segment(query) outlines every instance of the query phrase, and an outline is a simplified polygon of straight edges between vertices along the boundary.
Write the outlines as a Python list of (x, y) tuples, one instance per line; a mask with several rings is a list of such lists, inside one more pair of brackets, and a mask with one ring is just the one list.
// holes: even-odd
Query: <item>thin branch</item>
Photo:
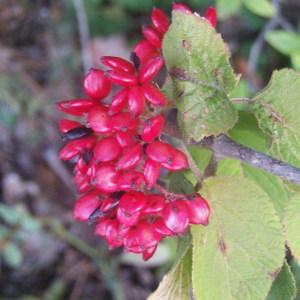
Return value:
[(92, 61), (91, 54), (88, 47), (89, 45), (90, 38), (88, 24), (86, 13), (83, 1), (81, 0), (73, 0), (78, 26), (80, 40), (81, 48), (81, 54), (83, 63), (84, 71), (86, 74), (92, 65)]
[(300, 169), (297, 168), (281, 161), (265, 154), (254, 150), (242, 145), (235, 142), (225, 135), (221, 135), (214, 138), (204, 138), (201, 142), (197, 144), (205, 148), (213, 150), (217, 158), (219, 159), (223, 157), (230, 157), (241, 161), (252, 166), (262, 169), (279, 177), (290, 182), (300, 185)]

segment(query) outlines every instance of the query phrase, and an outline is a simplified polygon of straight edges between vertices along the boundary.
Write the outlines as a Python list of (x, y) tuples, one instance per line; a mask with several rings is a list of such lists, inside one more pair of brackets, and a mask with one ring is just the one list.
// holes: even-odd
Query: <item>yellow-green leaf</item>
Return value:
[(298, 167), (300, 167), (300, 107), (299, 103), (300, 87), (300, 74), (294, 70), (284, 69), (283, 70), (274, 72), (270, 82), (267, 87), (254, 98), (253, 111), (263, 132), (271, 138), (271, 145), (269, 153), (279, 159)]
[(226, 132), (237, 122), (237, 113), (228, 98), (228, 94), (234, 89), (237, 79), (229, 62), (229, 51), (221, 37), (206, 20), (192, 14), (187, 14), (176, 11), (173, 13), (172, 24), (165, 36), (163, 44), (163, 51), (166, 62), (167, 68), (172, 80), (173, 96), (176, 102), (176, 106), (178, 110), (178, 121), (184, 135), (187, 139), (201, 140), (205, 136), (215, 135)]
[(263, 300), (267, 295), (273, 281), (276, 277), (283, 263), (284, 255), (284, 242), (281, 224), (269, 199), (268, 195), (252, 181), (241, 176), (219, 176), (205, 180), (202, 193), (210, 202), (212, 215), (208, 227), (192, 226), (193, 246), (192, 279), (194, 295), (196, 300)]
[(253, 13), (260, 16), (265, 17), (272, 17), (275, 13), (274, 7), (272, 5), (270, 1), (266, 0), (243, 0), (243, 4)]
[(290, 249), (292, 253), (300, 263), (300, 193), (296, 193), (290, 200), (285, 210), (284, 223), (286, 234), (287, 242)]

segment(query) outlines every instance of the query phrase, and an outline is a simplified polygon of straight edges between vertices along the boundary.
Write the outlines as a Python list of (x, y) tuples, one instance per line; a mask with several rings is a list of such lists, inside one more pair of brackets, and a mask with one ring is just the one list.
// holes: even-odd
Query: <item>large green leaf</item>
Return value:
[(285, 262), (280, 272), (273, 283), (270, 291), (266, 300), (294, 300), (296, 295), (296, 283), (292, 272), (288, 264)]
[(287, 69), (282, 69), (284, 70), (274, 72), (270, 82), (267, 87), (254, 98), (254, 106), (253, 104), (254, 113), (263, 132), (271, 137), (272, 143), (270, 149), (270, 154), (295, 166), (300, 167), (300, 107), (299, 103), (300, 87), (300, 74), (295, 71)]
[(237, 113), (230, 101), (228, 99), (228, 95), (235, 87), (237, 79), (229, 62), (229, 51), (227, 47), (220, 36), (207, 21), (192, 14), (187, 14), (177, 11), (173, 12), (172, 24), (164, 38), (163, 47), (163, 51), (169, 73), (173, 81), (173, 94), (178, 112), (178, 120), (181, 128), (186, 139), (193, 139), (197, 141), (201, 140), (204, 136), (216, 135), (227, 131), (237, 122)]
[(217, 175), (235, 176), (237, 175), (244, 176), (253, 181), (259, 186), (268, 194), (269, 198), (273, 205), (279, 217), (283, 218), (285, 208), (289, 200), (291, 193), (281, 179), (263, 170), (241, 163), (240, 161), (229, 158), (224, 158), (219, 162), (217, 171)]
[(288, 32), (284, 30), (273, 30), (275, 31), (271, 31), (266, 34), (266, 39), (270, 45), (280, 52), (286, 55), (291, 55), (294, 53), (300, 52), (300, 35), (292, 32)]
[(192, 279), (194, 292), (197, 300), (263, 300), (267, 295), (272, 283), (283, 264), (284, 254), (284, 242), (281, 225), (267, 194), (252, 181), (241, 176), (218, 176), (204, 181), (202, 193), (210, 202), (212, 212), (209, 227), (193, 226), (192, 230), (193, 242), (193, 256)]
[(296, 296), (295, 300), (300, 300), (300, 267), (296, 260), (294, 259), (292, 259), (290, 263), (291, 270), (293, 274), (296, 284), (297, 295)]
[(300, 193), (296, 193), (290, 200), (287, 206), (285, 211), (284, 222), (286, 234), (287, 241), (288, 245), (296, 259), (300, 262)]
[(191, 253), (190, 240), (185, 238), (179, 245), (180, 246), (178, 250), (179, 254), (177, 259), (170, 272), (164, 276), (156, 291), (149, 296), (148, 300), (190, 300), (191, 276)]

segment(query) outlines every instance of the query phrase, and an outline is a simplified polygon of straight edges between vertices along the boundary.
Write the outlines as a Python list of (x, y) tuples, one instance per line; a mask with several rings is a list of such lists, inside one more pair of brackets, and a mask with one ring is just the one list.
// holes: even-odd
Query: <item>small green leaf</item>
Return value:
[(300, 236), (299, 232), (300, 226), (300, 193), (296, 193), (290, 200), (286, 208), (284, 218), (284, 224), (286, 232), (286, 236), (288, 245), (292, 253), (296, 258), (299, 262), (300, 260)]
[(300, 35), (292, 32), (288, 32), (283, 30), (275, 30), (267, 33), (265, 39), (266, 37), (267, 42), (278, 51), (286, 55), (292, 55), (293, 53), (300, 52)]
[(226, 300), (260, 300), (265, 299), (273, 281), (282, 266), (285, 252), (282, 227), (267, 194), (252, 181), (241, 176), (221, 176), (206, 179), (201, 192), (211, 205), (211, 213), (210, 224), (206, 227), (192, 226), (193, 246), (192, 279), (195, 300), (205, 300), (219, 299)]
[(191, 276), (191, 249), (192, 248), (188, 247), (183, 254), (183, 256), (175, 263), (170, 272), (165, 275), (159, 285), (156, 291), (149, 296), (148, 300), (190, 300)]
[(218, 12), (218, 16), (220, 20), (223, 20), (237, 13), (241, 5), (241, 0), (217, 0), (216, 3), (216, 7)]
[(267, 152), (267, 143), (266, 138), (263, 132), (258, 126), (257, 120), (255, 118), (252, 113), (241, 111), (239, 113), (239, 120), (234, 127), (230, 130), (229, 134), (232, 139), (237, 142), (244, 145), (261, 152)]
[(233, 90), (237, 82), (237, 79), (229, 62), (229, 50), (220, 36), (207, 21), (194, 15), (178, 12), (173, 12), (172, 24), (165, 36), (163, 44), (163, 51), (169, 73), (173, 81), (173, 93), (178, 111), (178, 121), (184, 136), (188, 140), (193, 139), (197, 141), (201, 140), (205, 136), (215, 135), (226, 132), (237, 122), (237, 113), (228, 98), (228, 94)]
[(271, 146), (268, 152), (279, 159), (298, 167), (300, 167), (300, 107), (299, 103), (300, 85), (300, 74), (293, 70), (289, 69), (282, 69), (284, 70), (274, 72), (270, 82), (267, 87), (254, 98), (253, 110), (259, 125), (262, 130), (271, 140)]
[(290, 267), (294, 277), (296, 284), (297, 289), (297, 294), (295, 300), (300, 300), (300, 267), (296, 260), (293, 258), (290, 263)]
[(270, 291), (266, 300), (294, 300), (296, 295), (296, 285), (294, 277), (288, 264), (285, 262), (280, 272), (273, 283)]
[(2, 254), (3, 258), (8, 265), (13, 268), (17, 268), (21, 265), (23, 258), (22, 252), (21, 251), (17, 245), (11, 242), (7, 242), (4, 247)]
[(0, 219), (4, 220), (7, 224), (12, 225), (18, 224), (20, 222), (21, 216), (19, 212), (19, 211), (16, 210), (16, 208), (12, 207), (9, 206), (4, 204), (0, 204)]
[(267, 0), (243, 0), (243, 4), (253, 13), (259, 16), (264, 17), (270, 17), (274, 16), (275, 12), (274, 8), (271, 3)]

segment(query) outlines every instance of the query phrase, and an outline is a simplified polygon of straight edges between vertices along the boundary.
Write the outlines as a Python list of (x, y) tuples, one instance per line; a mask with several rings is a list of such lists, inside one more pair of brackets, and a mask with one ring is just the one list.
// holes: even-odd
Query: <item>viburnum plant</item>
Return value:
[[(175, 264), (149, 299), (190, 299), (191, 292), (196, 300), (259, 299), (296, 299), (296, 284), (290, 267), (293, 257), (300, 259), (300, 240), (297, 231), (300, 226), (300, 188), (282, 179), (298, 183), (294, 176), (300, 166), (300, 132), (298, 96), (300, 91), (300, 75), (291, 69), (275, 72), (269, 85), (253, 99), (232, 98), (239, 78), (234, 72), (229, 62), (229, 52), (220, 35), (216, 32), (217, 18), (216, 10), (211, 6), (202, 16), (181, 3), (173, 3), (171, 21), (161, 9), (153, 8), (151, 15), (151, 23), (142, 29), (144, 39), (136, 44), (129, 60), (120, 57), (106, 56), (101, 58), (103, 69), (92, 68), (83, 80), (84, 98), (58, 102), (58, 110), (80, 119), (62, 119), (59, 127), (67, 143), (59, 154), (61, 159), (74, 163), (74, 181), (80, 195), (74, 206), (74, 219), (95, 224), (95, 234), (105, 239), (110, 249), (121, 247), (126, 251), (141, 254), (144, 260), (150, 259), (163, 238), (173, 236), (179, 239), (178, 255)], [(290, 249), (285, 260), (285, 240)], [(281, 168), (289, 169), (290, 174), (282, 173)], [(157, 85), (158, 79), (165, 82), (162, 86)], [(280, 297), (283, 285), (285, 298)], [(176, 110), (177, 122), (172, 119)]]

